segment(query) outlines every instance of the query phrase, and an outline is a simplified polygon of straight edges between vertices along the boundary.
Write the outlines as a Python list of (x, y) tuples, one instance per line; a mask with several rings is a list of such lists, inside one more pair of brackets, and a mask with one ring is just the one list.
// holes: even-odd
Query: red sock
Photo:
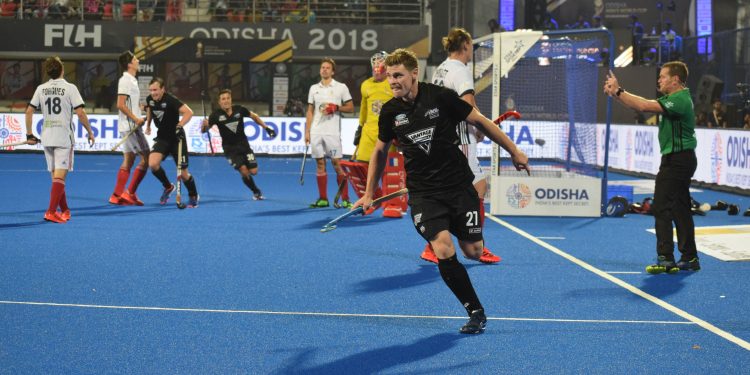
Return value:
[[(349, 199), (349, 190), (348, 186), (344, 186), (341, 195), (341, 199), (344, 200), (348, 201)], [(337, 174), (337, 182), (339, 186), (346, 177), (346, 174)]]
[(480, 221), (480, 225), (483, 229), (484, 225), (485, 215), (484, 198), (480, 198), (480, 204), (479, 213)]
[(61, 198), (62, 194), (64, 194), (64, 190), (65, 184), (64, 180), (58, 178), (54, 178), (52, 184), (50, 196), (50, 200), (48, 208), (48, 212), (55, 212), (57, 208)]
[(59, 206), (62, 212), (69, 210), (66, 199), (66, 194), (64, 190), (63, 191), (59, 202)]
[(114, 196), (115, 195), (119, 197), (122, 194), (130, 174), (130, 171), (126, 169), (122, 168), (118, 170), (117, 179), (117, 180), (114, 192)]
[(135, 193), (140, 183), (144, 177), (146, 173), (146, 168), (141, 168), (140, 166), (135, 168), (135, 170), (133, 174), (133, 178), (131, 180), (130, 187), (129, 185), (128, 191), (133, 194)]
[(327, 173), (325, 173), (321, 175), (317, 175), (317, 182), (319, 193), (319, 198), (327, 200)]

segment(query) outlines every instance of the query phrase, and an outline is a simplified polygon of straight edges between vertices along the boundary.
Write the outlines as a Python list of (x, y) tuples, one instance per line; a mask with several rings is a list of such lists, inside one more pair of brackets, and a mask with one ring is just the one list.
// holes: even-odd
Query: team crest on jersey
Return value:
[(396, 126), (396, 127), (409, 124), (409, 121), (406, 114), (400, 114), (395, 117), (394, 125)]
[(164, 108), (166, 108), (166, 102), (162, 102), (164, 103), (161, 103), (161, 107)]
[(379, 115), (383, 104), (381, 100), (376, 100), (372, 103), (371, 110), (374, 115)]
[(438, 108), (434, 108), (425, 112), (425, 116), (424, 117), (429, 119), (433, 119), (439, 116), (439, 112)]
[(220, 115), (219, 120), (220, 121), (225, 121), (227, 119), (225, 115)]
[(150, 101), (149, 102), (149, 106), (152, 106), (152, 108), (155, 104), (156, 103), (152, 100)]
[(236, 122), (232, 122), (225, 124), (225, 126), (234, 133), (238, 132), (237, 131), (238, 125), (240, 123)]
[(431, 143), (434, 133), (435, 127), (431, 127), (424, 129), (412, 133), (406, 134), (409, 139), (420, 148), (428, 155), (430, 154)]

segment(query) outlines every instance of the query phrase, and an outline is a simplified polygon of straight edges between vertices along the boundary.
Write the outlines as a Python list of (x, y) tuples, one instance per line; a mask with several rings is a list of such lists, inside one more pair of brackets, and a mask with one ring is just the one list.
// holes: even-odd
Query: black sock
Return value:
[(256, 185), (252, 176), (253, 175), (246, 175), (248, 176), (243, 176), (242, 179), (246, 186), (251, 189), (255, 194), (260, 193), (260, 190)]
[(193, 197), (198, 195), (195, 183), (195, 181), (192, 175), (190, 175), (189, 179), (185, 180), (184, 179), (184, 183), (187, 188), (189, 195), (189, 196)]
[(165, 188), (171, 187), (171, 183), (167, 177), (165, 172), (163, 168), (159, 168), (156, 172), (152, 170), (152, 174), (162, 183)]
[(465, 308), (469, 316), (472, 311), (483, 308), (472, 285), (465, 267), (457, 260), (457, 256), (455, 255), (447, 259), (439, 259), (438, 267), (441, 275), (445, 283), (459, 300)]

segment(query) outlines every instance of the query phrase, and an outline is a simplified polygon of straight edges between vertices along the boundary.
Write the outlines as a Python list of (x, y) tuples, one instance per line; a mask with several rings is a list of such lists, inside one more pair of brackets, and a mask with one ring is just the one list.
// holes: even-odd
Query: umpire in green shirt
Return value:
[[(658, 81), (659, 91), (665, 95), (655, 100), (649, 100), (625, 91), (619, 84), (611, 70), (604, 85), (604, 93), (614, 98), (627, 107), (640, 111), (661, 114), (658, 137), (662, 157), (656, 180), (652, 212), (655, 218), (655, 226), (657, 241), (657, 263), (646, 267), (646, 271), (651, 274), (668, 273), (672, 274), (681, 270), (696, 271), (700, 269), (695, 240), (695, 229), (692, 215), (689, 189), (692, 177), (697, 167), (695, 151), (697, 143), (695, 132), (695, 115), (689, 90), (686, 86), (688, 70), (684, 63), (675, 61), (664, 64), (660, 70)], [(681, 253), (680, 261), (675, 264), (672, 223), (676, 226), (678, 249)]]

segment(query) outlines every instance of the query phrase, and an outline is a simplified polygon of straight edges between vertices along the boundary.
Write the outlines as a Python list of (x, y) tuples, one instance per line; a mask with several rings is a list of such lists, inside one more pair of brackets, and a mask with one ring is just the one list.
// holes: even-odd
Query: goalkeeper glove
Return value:
[(331, 115), (338, 111), (339, 107), (339, 106), (333, 103), (328, 103), (324, 108), (324, 113), (327, 115)]
[(362, 131), (362, 126), (359, 126), (355, 132), (353, 145), (358, 146), (360, 142)]
[(264, 129), (270, 138), (275, 138), (277, 134), (275, 130), (269, 127), (265, 127)]

